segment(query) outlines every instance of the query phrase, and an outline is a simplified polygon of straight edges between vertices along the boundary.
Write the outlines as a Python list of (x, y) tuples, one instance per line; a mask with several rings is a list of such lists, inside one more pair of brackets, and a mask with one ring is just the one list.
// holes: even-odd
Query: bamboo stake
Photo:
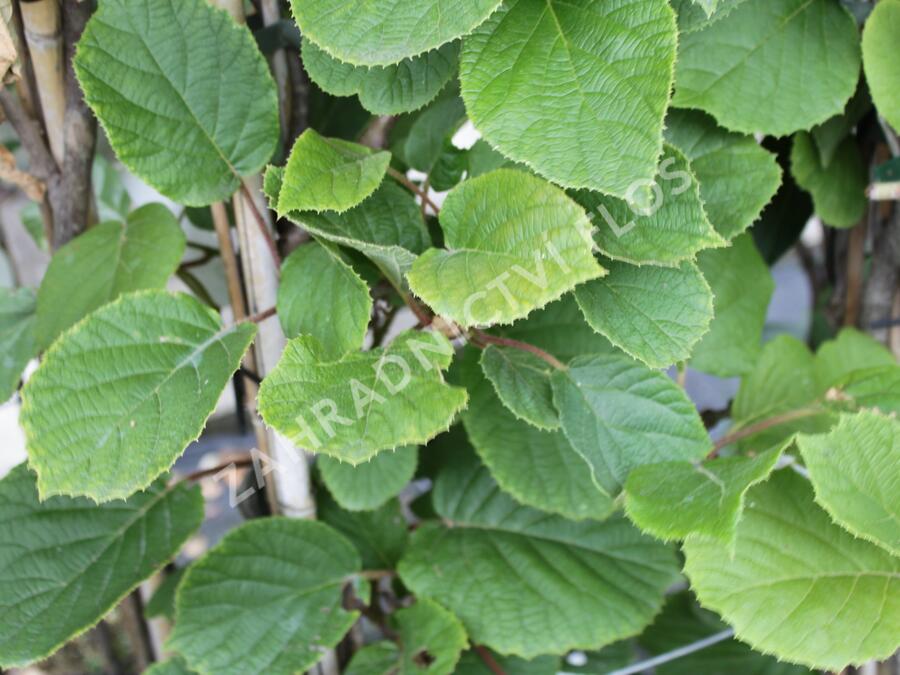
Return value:
[(65, 155), (65, 115), (66, 103), (64, 79), (63, 47), (61, 14), (58, 0), (36, 0), (20, 3), (26, 41), (28, 45), (39, 95), (48, 140), (52, 154), (58, 165), (62, 168)]

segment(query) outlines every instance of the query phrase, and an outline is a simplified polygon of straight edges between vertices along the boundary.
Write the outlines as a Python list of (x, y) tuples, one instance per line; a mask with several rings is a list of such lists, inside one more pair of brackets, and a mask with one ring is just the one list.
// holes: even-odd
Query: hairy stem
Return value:
[(528, 352), (543, 360), (558, 370), (566, 370), (566, 366), (552, 355), (545, 351), (533, 345), (517, 340), (492, 335), (476, 329), (472, 331), (472, 343), (476, 346), (483, 348), (489, 344), (508, 347)]
[(431, 200), (426, 191), (421, 188), (410, 180), (407, 176), (389, 166), (387, 171), (389, 175), (406, 187), (415, 194), (422, 200), (423, 206), (429, 206), (436, 216), (440, 212), (440, 208)]
[(768, 418), (736, 430), (724, 436), (717, 441), (710, 456), (714, 456), (725, 447), (731, 444), (760, 433), (774, 427), (796, 420), (821, 414), (823, 410), (818, 407), (813, 408), (801, 408)]

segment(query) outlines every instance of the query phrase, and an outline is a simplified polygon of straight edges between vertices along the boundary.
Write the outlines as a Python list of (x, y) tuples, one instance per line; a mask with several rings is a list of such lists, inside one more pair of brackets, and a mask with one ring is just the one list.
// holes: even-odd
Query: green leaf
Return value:
[(519, 505), (499, 490), (485, 468), (471, 458), (458, 460), (438, 477), (433, 498), (438, 512), (449, 524), (427, 523), (416, 530), (398, 570), (404, 583), (420, 597), (431, 597), (454, 612), (463, 622), (473, 643), (483, 644), (503, 653), (529, 658), (543, 654), (557, 654), (575, 648), (596, 648), (639, 632), (660, 608), (664, 591), (676, 577), (676, 564), (671, 549), (641, 534), (623, 518), (616, 515), (604, 521), (571, 521)]
[(176, 554), (183, 543), (199, 526), (203, 518), (203, 502), (199, 488), (180, 483), (168, 489), (162, 479), (128, 500), (99, 505), (83, 498), (54, 497), (41, 502), (33, 475), (23, 463), (12, 470), (0, 483), (0, 623), (0, 662), (4, 667), (23, 666), (51, 654), (64, 643), (95, 624), (131, 590)]
[(462, 650), (468, 645), (465, 631), (457, 618), (432, 600), (419, 599), (411, 606), (398, 611), (391, 617), (397, 628), (398, 644), (379, 642), (356, 653), (347, 668), (346, 675), (411, 675), (415, 673), (425, 673), (429, 675), (448, 675), (454, 672)]
[(37, 356), (39, 350), (35, 334), (36, 295), (34, 291), (26, 288), (14, 289), (0, 288), (0, 364), (0, 401), (5, 401), (11, 397), (17, 387), (23, 371), (30, 360)]
[(203, 673), (229, 674), (264, 673), (268, 675), (289, 675), (304, 671), (319, 661), (326, 650), (334, 646), (352, 626), (358, 613), (342, 609), (342, 588), (360, 568), (360, 558), (350, 543), (331, 528), (318, 522), (283, 518), (267, 518), (249, 522), (228, 534), (200, 560), (191, 565), (178, 591), (175, 629), (167, 642), (168, 648), (183, 655), (189, 666)]
[(466, 112), (462, 99), (458, 96), (458, 88), (454, 86), (444, 90), (435, 101), (419, 112), (399, 118), (394, 126), (390, 135), (390, 149), (396, 158), (413, 168), (426, 173), (431, 173), (442, 155), (446, 143), (460, 126), (465, 118)]
[(900, 128), (900, 67), (897, 62), (896, 55), (897, 36), (900, 31), (900, 0), (884, 0), (877, 4), (866, 22), (862, 41), (863, 61), (866, 78), (875, 104), (880, 114), (896, 129)]
[(690, 364), (692, 368), (721, 377), (740, 375), (751, 371), (762, 349), (762, 335), (768, 308), (775, 286), (769, 269), (757, 250), (750, 234), (737, 236), (728, 248), (700, 252), (697, 262), (713, 293), (714, 316), (708, 332), (694, 348)]
[(829, 0), (790, 0), (774, 3), (763, 0), (746, 0), (721, 19), (699, 31), (685, 33), (680, 38), (673, 106), (705, 110), (714, 116), (721, 125), (733, 131), (781, 136), (812, 127), (841, 112), (856, 87), (860, 65), (859, 37), (855, 20), (840, 3)]
[(410, 444), (421, 444), (448, 428), (457, 412), (466, 405), (467, 395), (463, 389), (447, 386), (440, 371), (448, 366), (453, 356), (453, 346), (439, 333), (413, 333), (402, 333), (390, 346), (363, 353), (351, 353), (337, 360), (330, 358), (318, 341), (310, 336), (302, 336), (289, 342), (278, 364), (264, 380), (259, 392), (259, 410), (265, 422), (297, 444), (357, 466), (382, 451)]
[(847, 664), (885, 659), (896, 650), (900, 626), (900, 560), (877, 546), (856, 538), (830, 521), (829, 515), (815, 504), (809, 483), (791, 470), (782, 470), (748, 492), (744, 515), (738, 525), (733, 557), (725, 544), (711, 539), (689, 538), (684, 545), (686, 571), (702, 605), (716, 611), (735, 628), (737, 638), (761, 651), (777, 655), (780, 659), (840, 672)]
[(373, 149), (341, 139), (325, 138), (312, 129), (307, 129), (295, 142), (284, 170), (276, 208), (280, 216), (295, 211), (328, 211), (343, 212), (359, 204), (374, 192), (381, 183), (390, 162), (390, 153)]
[(126, 219), (131, 211), (132, 199), (123, 181), (123, 176), (118, 165), (106, 159), (103, 155), (98, 153), (94, 157), (91, 173), (91, 180), (96, 198), (99, 221)]
[(782, 449), (778, 447), (752, 458), (739, 456), (721, 458), (696, 464), (688, 462), (666, 462), (636, 467), (630, 474), (625, 485), (626, 497), (626, 511), (633, 522), (644, 531), (664, 540), (684, 539), (691, 535), (705, 535), (730, 544), (733, 540), (734, 531), (743, 511), (745, 492), (753, 485), (766, 479), (775, 466)]
[[(806, 675), (811, 672), (804, 667), (781, 662), (773, 656), (761, 654), (753, 651), (746, 645), (734, 639), (728, 639), (655, 667), (656, 675), (749, 675)], [(686, 646), (725, 630), (727, 626), (714, 614), (699, 607), (686, 590), (668, 597), (663, 610), (650, 627), (641, 634), (638, 641), (642, 647), (652, 654), (658, 655)]]
[(491, 15), (502, 0), (470, 0), (463, 5), (450, 0), (291, 0), (293, 14), (304, 36), (339, 60), (356, 65), (390, 65), (439, 47), (469, 33)]
[(305, 334), (315, 336), (325, 347), (327, 352), (335, 358), (361, 348), (366, 335), (373, 304), (367, 285), (345, 261), (335, 248), (313, 242), (296, 249), (284, 262), (276, 305), (279, 319), (286, 336), (290, 338)]
[(843, 112), (812, 128), (810, 132), (817, 148), (821, 166), (825, 168), (829, 167), (841, 143), (850, 135), (861, 120), (872, 108), (871, 100), (866, 85), (861, 81), (854, 95), (847, 104)]
[(125, 223), (109, 222), (95, 226), (62, 247), (54, 255), (38, 291), (36, 331), (41, 348), (46, 349), (60, 334), (96, 309), (127, 292), (163, 288), (180, 263), (186, 244), (185, 236), (175, 218), (167, 208), (160, 204), (148, 204), (131, 213)]
[(745, 0), (717, 0), (714, 11), (708, 13), (697, 0), (671, 0), (671, 4), (677, 13), (679, 32), (684, 33), (701, 29), (723, 18)]
[(508, 157), (527, 164), (538, 173), (560, 185), (572, 188), (586, 188), (625, 198), (632, 182), (653, 180), (662, 149), (663, 118), (669, 101), (677, 39), (675, 16), (665, 0), (594, 0), (560, 1), (506, 0), (497, 13), (464, 40), (460, 66), (461, 91), (471, 120), (488, 141)]
[(458, 64), (459, 43), (449, 43), (437, 49), (390, 66), (369, 68), (345, 63), (336, 59), (307, 39), (303, 39), (302, 49), (303, 63), (311, 79), (324, 90), (336, 96), (348, 96), (358, 94), (362, 105), (373, 113), (381, 115), (396, 115), (417, 110), (434, 100), (456, 72)]
[[(403, 277), (411, 267), (417, 255), (431, 243), (422, 218), (420, 209), (411, 195), (393, 181), (386, 181), (371, 196), (356, 207), (342, 214), (327, 212), (319, 214), (308, 212), (294, 212), (287, 214), (287, 218), (319, 239), (357, 250), (374, 262), (389, 281), (400, 290), (404, 286)], [(283, 169), (270, 166), (266, 173), (265, 188), (271, 204), (277, 203)]]
[(471, 443), (502, 489), (523, 504), (576, 520), (587, 518), (602, 519), (610, 514), (613, 508), (612, 500), (592, 480), (589, 465), (572, 447), (561, 431), (542, 431), (518, 419), (502, 404), (493, 387), (483, 375), (474, 349), (465, 349), (459, 363), (460, 377), (470, 394), (470, 404), (461, 417)]
[(174, 656), (164, 661), (155, 663), (145, 671), (145, 675), (195, 675), (194, 671), (189, 669), (181, 656)]
[(814, 370), (819, 389), (822, 393), (844, 381), (856, 372), (881, 367), (897, 367), (897, 361), (889, 349), (868, 335), (853, 328), (845, 327), (838, 334), (835, 339), (824, 342), (818, 349), (815, 357)]
[(540, 179), (520, 171), (501, 169), (461, 184), (449, 193), (440, 212), (440, 220), (448, 250), (434, 249), (425, 252), (415, 263), (407, 276), (411, 289), (438, 314), (463, 326), (510, 323), (556, 299), (579, 283), (602, 275), (604, 271), (593, 258), (589, 236), (590, 224), (581, 208), (558, 188)]
[(866, 408), (875, 409), (886, 414), (895, 414), (900, 416), (900, 366), (893, 365), (856, 370), (842, 379), (836, 385), (843, 395), (849, 397), (853, 405), (858, 409)]
[(552, 378), (555, 405), (559, 411), (563, 431), (576, 451), (580, 453), (590, 465), (594, 482), (612, 497), (619, 492), (629, 472), (637, 466), (669, 460), (693, 460), (705, 457), (713, 447), (696, 409), (682, 390), (664, 373), (652, 370), (624, 355), (605, 354), (579, 357), (571, 361), (566, 371), (556, 371)]
[(490, 381), (503, 405), (518, 418), (540, 429), (547, 430), (557, 429), (559, 425), (558, 413), (553, 405), (550, 378), (554, 368), (545, 361), (528, 352), (506, 347), (489, 346), (482, 354), (481, 365), (485, 375)]
[(806, 133), (795, 134), (791, 159), (791, 170), (798, 185), (812, 195), (815, 210), (825, 223), (834, 227), (848, 228), (858, 223), (865, 213), (868, 203), (865, 191), (867, 183), (867, 173), (854, 136), (847, 136), (838, 147), (832, 160), (827, 168), (823, 166), (818, 152), (810, 135)]
[(181, 567), (171, 571), (166, 571), (162, 577), (162, 581), (156, 588), (144, 608), (144, 616), (149, 619), (161, 617), (173, 622), (175, 617), (175, 597), (178, 586), (188, 567)]
[(605, 263), (610, 272), (606, 278), (594, 280), (577, 288), (574, 294), (588, 323), (626, 353), (654, 368), (661, 368), (688, 359), (693, 347), (708, 330), (713, 317), (713, 293), (696, 264), (684, 263), (675, 268), (645, 266), (639, 267), (614, 261)]
[[(555, 675), (560, 669), (560, 658), (555, 656), (541, 656), (531, 660), (520, 659), (514, 656), (505, 656), (492, 652), (488, 652), (506, 675)], [(463, 652), (454, 675), (494, 675), (494, 671), (487, 665), (481, 655), (474, 651)]]
[(175, 202), (200, 207), (228, 197), (240, 186), (240, 178), (258, 172), (271, 157), (279, 138), (278, 94), (268, 67), (247, 28), (238, 26), (226, 12), (216, 9), (204, 0), (104, 0), (79, 39), (74, 66), (86, 100), (100, 121), (118, 158), (135, 174)]
[(396, 496), (411, 480), (416, 468), (419, 450), (414, 446), (403, 446), (394, 451), (380, 453), (367, 462), (354, 466), (325, 455), (318, 458), (318, 465), (323, 480), (329, 491), (343, 508), (354, 511), (376, 509), (392, 497)]
[(814, 486), (817, 502), (843, 527), (855, 535), (878, 545), (900, 557), (900, 475), (897, 470), (900, 465), (900, 424), (895, 419), (872, 412), (865, 411), (854, 415), (842, 415), (836, 427), (828, 434), (812, 436), (799, 435), (797, 442)]
[(698, 251), (708, 248), (723, 246), (727, 243), (715, 230), (708, 220), (701, 197), (698, 183), (685, 156), (675, 147), (666, 144), (664, 158), (659, 167), (659, 174), (655, 179), (647, 181), (635, 181), (628, 201), (606, 196), (596, 192), (581, 191), (574, 195), (577, 201), (586, 208), (594, 225), (593, 234), (596, 245), (603, 254), (611, 258), (635, 264), (648, 264), (677, 266), (680, 262), (693, 259)]
[(760, 215), (764, 207), (775, 196), (781, 181), (781, 170), (774, 154), (767, 151), (752, 137), (727, 131), (718, 126), (712, 118), (700, 112), (683, 110), (671, 110), (667, 117), (666, 139), (685, 154), (699, 183), (700, 193), (708, 218), (718, 233), (729, 240), (747, 229)]
[(54, 344), (23, 390), (21, 420), (25, 431), (30, 464), (38, 473), (38, 487), (42, 498), (58, 494), (89, 496), (99, 502), (126, 497), (145, 486), (170, 467), (192, 440), (196, 439), (257, 331), (250, 322), (223, 329), (217, 313), (187, 295), (150, 291), (126, 295), (89, 315)]
[(329, 493), (318, 493), (317, 498), (317, 515), (319, 519), (345, 536), (356, 548), (361, 558), (363, 568), (381, 570), (395, 568), (406, 547), (408, 536), (408, 527), (402, 513), (399, 500), (390, 500), (374, 510), (353, 512), (342, 509)]

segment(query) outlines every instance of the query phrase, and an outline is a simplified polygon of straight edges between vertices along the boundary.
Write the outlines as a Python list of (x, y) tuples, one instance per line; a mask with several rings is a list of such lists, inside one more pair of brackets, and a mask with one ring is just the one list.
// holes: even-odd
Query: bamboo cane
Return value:
[(65, 154), (65, 117), (66, 101), (64, 79), (62, 24), (60, 8), (58, 0), (35, 0), (20, 3), (25, 35), (33, 66), (46, 131), (51, 152), (58, 165), (62, 167)]

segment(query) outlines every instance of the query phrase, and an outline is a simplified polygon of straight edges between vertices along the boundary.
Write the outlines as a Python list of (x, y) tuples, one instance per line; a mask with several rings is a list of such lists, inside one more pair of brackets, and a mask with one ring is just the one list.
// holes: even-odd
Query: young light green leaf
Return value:
[(398, 643), (378, 642), (356, 653), (346, 669), (346, 675), (449, 675), (454, 672), (462, 650), (467, 646), (467, 637), (463, 627), (455, 616), (433, 601), (419, 598), (412, 606), (398, 611), (391, 617), (397, 629)]
[(58, 340), (45, 355), (41, 365), (24, 388), (21, 421), (25, 431), (30, 464), (38, 473), (38, 487), (42, 498), (58, 494), (88, 496), (99, 502), (126, 497), (145, 487), (172, 465), (189, 443), (197, 437), (255, 335), (256, 326), (246, 323), (223, 329), (218, 314), (189, 296), (155, 291), (128, 294), (92, 313)]
[(841, 4), (828, 0), (790, 0), (774, 3), (763, 0), (746, 0), (721, 19), (701, 30), (682, 34), (676, 67), (676, 89), (672, 104), (677, 107), (696, 108), (710, 113), (727, 129), (744, 133), (761, 133), (781, 136), (809, 128), (840, 112), (856, 88), (860, 65), (859, 38), (855, 20)]
[(411, 289), (438, 314), (466, 327), (512, 322), (556, 299), (579, 283), (602, 275), (605, 271), (594, 259), (589, 235), (590, 225), (583, 210), (560, 189), (540, 179), (520, 171), (501, 169), (458, 185), (446, 198), (439, 216), (447, 249), (430, 249), (416, 261), (407, 276)]
[(352, 626), (358, 613), (342, 609), (342, 588), (360, 568), (359, 554), (347, 540), (328, 526), (314, 521), (280, 518), (267, 518), (249, 522), (231, 532), (203, 558), (191, 565), (178, 591), (175, 628), (167, 643), (168, 648), (183, 655), (189, 666), (201, 672), (225, 675), (251, 673), (290, 675), (307, 670), (321, 659), (325, 651), (335, 645)]
[(406, 547), (408, 536), (408, 527), (402, 512), (399, 500), (393, 499), (373, 510), (352, 512), (342, 508), (329, 493), (319, 493), (317, 497), (317, 518), (342, 534), (352, 543), (359, 553), (364, 569), (382, 570), (395, 568)]
[(596, 192), (580, 191), (574, 195), (577, 201), (586, 208), (594, 225), (593, 236), (599, 250), (608, 257), (634, 264), (648, 264), (676, 266), (683, 261), (692, 260), (701, 249), (724, 246), (726, 242), (715, 230), (706, 215), (697, 180), (686, 157), (674, 146), (666, 145), (658, 176), (652, 180), (632, 183), (633, 189), (627, 200), (604, 196)]
[[(288, 219), (317, 238), (356, 250), (372, 260), (392, 284), (400, 290), (404, 287), (404, 275), (410, 269), (418, 254), (431, 243), (422, 218), (420, 209), (411, 195), (393, 181), (386, 181), (368, 198), (356, 207), (342, 214), (332, 213), (294, 212), (287, 214)], [(265, 178), (265, 189), (271, 205), (277, 203), (281, 185), (282, 168), (269, 166)]]
[(449, 43), (437, 49), (386, 67), (374, 67), (354, 66), (336, 59), (305, 38), (302, 44), (303, 63), (311, 79), (324, 90), (336, 96), (347, 96), (357, 94), (363, 106), (372, 113), (382, 115), (395, 115), (416, 111), (435, 99), (457, 70), (459, 47), (458, 43)]
[(434, 503), (439, 514), (451, 525), (428, 523), (416, 530), (398, 570), (404, 583), (420, 597), (431, 597), (452, 611), (462, 620), (473, 643), (484, 644), (502, 653), (530, 658), (542, 654), (558, 654), (574, 648), (596, 648), (637, 633), (648, 624), (661, 605), (664, 591), (675, 578), (677, 568), (671, 549), (641, 534), (622, 517), (616, 515), (602, 522), (590, 520), (575, 522), (519, 505), (498, 489), (487, 470), (471, 457), (460, 457), (439, 476), (434, 489)]
[(638, 267), (623, 262), (603, 262), (609, 270), (609, 276), (580, 285), (575, 291), (575, 297), (588, 323), (626, 353), (642, 361), (652, 368), (662, 368), (688, 359), (693, 347), (708, 330), (713, 317), (713, 295), (709, 285), (695, 264), (687, 262), (673, 268), (644, 266)]
[(714, 317), (707, 333), (694, 348), (690, 364), (692, 368), (721, 377), (727, 377), (744, 374), (752, 369), (762, 349), (762, 335), (768, 307), (774, 291), (774, 282), (768, 267), (760, 255), (751, 236), (746, 234), (735, 238), (728, 248), (700, 252), (697, 262), (713, 293)]
[(763, 652), (775, 654), (781, 659), (838, 672), (847, 665), (886, 658), (897, 649), (900, 632), (900, 560), (881, 548), (857, 538), (830, 521), (829, 515), (814, 503), (813, 491), (808, 482), (791, 470), (782, 470), (747, 493), (745, 513), (737, 527), (734, 554), (730, 555), (727, 545), (713, 539), (689, 538), (683, 546), (686, 557), (685, 570), (702, 605), (718, 612), (735, 629), (738, 639)]
[(339, 60), (352, 64), (369, 66), (390, 65), (439, 47), (469, 33), (491, 15), (501, 3), (501, 0), (468, 0), (465, 5), (449, 0), (290, 0), (293, 14), (304, 36)]
[(745, 492), (753, 485), (767, 479), (783, 449), (778, 447), (754, 457), (733, 456), (699, 463), (681, 462), (668, 462), (639, 466), (630, 473), (625, 485), (626, 509), (629, 517), (640, 529), (662, 540), (684, 539), (692, 535), (710, 536), (726, 543), (733, 542), (735, 528), (742, 514)]
[(559, 425), (558, 415), (553, 404), (550, 377), (554, 369), (547, 362), (528, 352), (516, 349), (491, 345), (482, 353), (481, 364), (484, 373), (493, 386), (497, 395), (504, 406), (518, 418), (540, 429), (547, 430), (557, 429)]
[(23, 371), (30, 360), (37, 356), (39, 350), (35, 333), (36, 294), (33, 290), (25, 288), (15, 289), (0, 288), (0, 355), (0, 401), (6, 401), (15, 392)]
[(552, 377), (555, 404), (559, 412), (563, 431), (576, 451), (582, 455), (590, 466), (595, 483), (610, 495), (617, 495), (630, 471), (637, 466), (671, 460), (696, 460), (705, 457), (713, 447), (696, 409), (682, 390), (664, 373), (652, 370), (620, 353), (579, 357), (571, 361), (566, 371), (556, 371)]
[(868, 201), (866, 196), (867, 174), (854, 136), (845, 137), (827, 168), (822, 165), (820, 156), (809, 133), (798, 133), (794, 137), (791, 159), (791, 171), (798, 185), (811, 194), (816, 212), (826, 224), (835, 227), (847, 228), (857, 224), (866, 212)]
[(132, 212), (125, 223), (109, 222), (95, 226), (62, 247), (54, 255), (38, 291), (36, 332), (41, 348), (46, 349), (60, 334), (97, 308), (128, 292), (149, 289), (163, 288), (180, 263), (186, 244), (185, 236), (173, 214), (162, 204), (148, 204)]
[(666, 139), (685, 154), (699, 183), (700, 193), (708, 218), (718, 233), (729, 240), (744, 231), (758, 218), (766, 204), (775, 196), (781, 181), (781, 170), (775, 156), (759, 145), (753, 137), (727, 131), (718, 126), (712, 118), (698, 111), (671, 110), (667, 117)]
[(564, 187), (590, 189), (625, 198), (634, 181), (653, 180), (662, 149), (663, 118), (669, 101), (677, 39), (674, 13), (665, 0), (579, 0), (575, 2), (506, 0), (498, 12), (464, 40), (460, 66), (461, 89), (470, 118), (488, 141), (508, 157), (527, 164), (538, 173)]
[(900, 32), (900, 0), (884, 0), (875, 6), (865, 25), (862, 42), (863, 62), (866, 78), (878, 111), (894, 129), (900, 128), (900, 69), (896, 57), (897, 37)]
[(466, 349), (458, 362), (459, 376), (469, 392), (470, 404), (461, 417), (471, 443), (502, 489), (523, 504), (575, 520), (590, 518), (601, 520), (612, 512), (614, 505), (609, 495), (598, 487), (592, 479), (589, 465), (572, 447), (561, 431), (542, 431), (520, 420), (502, 404), (493, 387), (479, 368), (477, 351)]
[(855, 409), (875, 409), (886, 414), (894, 414), (900, 416), (900, 365), (895, 364), (857, 370), (846, 376), (835, 385), (842, 395), (838, 401), (840, 405), (842, 397), (848, 397)]
[(388, 451), (380, 453), (367, 462), (354, 466), (326, 455), (320, 456), (317, 461), (323, 480), (329, 491), (343, 508), (353, 511), (376, 509), (400, 492), (411, 480), (416, 468), (419, 450), (414, 446), (403, 446), (394, 451)]
[(440, 371), (450, 365), (453, 355), (452, 345), (441, 334), (405, 332), (387, 347), (363, 353), (351, 353), (337, 360), (330, 358), (318, 341), (310, 336), (302, 336), (289, 342), (278, 364), (264, 380), (259, 392), (259, 411), (266, 423), (299, 445), (356, 465), (368, 460), (380, 452), (404, 445), (424, 443), (448, 427), (458, 411), (466, 406), (467, 394), (462, 388), (447, 386)]
[(315, 336), (330, 355), (336, 358), (362, 347), (365, 338), (373, 304), (367, 285), (344, 260), (337, 248), (313, 242), (299, 247), (284, 261), (276, 305), (279, 319), (286, 336), (292, 338), (304, 334)]
[(70, 639), (95, 624), (127, 594), (177, 553), (182, 544), (199, 526), (203, 518), (203, 502), (199, 489), (183, 483), (167, 488), (163, 479), (152, 484), (146, 491), (135, 494), (129, 500), (98, 505), (84, 498), (53, 497), (42, 502), (39, 498), (34, 474), (23, 464), (16, 467), (0, 482), (0, 610), (0, 663), (5, 667), (22, 666), (47, 656)]
[(373, 193), (381, 183), (390, 162), (390, 153), (373, 149), (341, 139), (325, 138), (312, 129), (307, 129), (297, 140), (292, 149), (283, 173), (277, 204), (278, 214), (285, 215), (294, 211), (326, 211), (343, 212), (359, 204)]
[(838, 425), (826, 435), (799, 435), (797, 441), (815, 490), (817, 502), (843, 527), (855, 535), (878, 545), (900, 557), (900, 423), (895, 419), (874, 412), (864, 411), (859, 413), (841, 415)]
[(890, 350), (870, 336), (853, 328), (847, 327), (841, 329), (836, 338), (825, 342), (817, 349), (813, 367), (819, 391), (824, 393), (831, 387), (836, 386), (858, 371), (881, 367), (897, 367), (897, 361)]
[[(248, 29), (238, 26), (228, 14), (203, 0), (104, 0), (79, 39), (74, 66), (86, 100), (100, 121), (118, 158), (133, 172), (173, 201), (198, 207), (229, 197), (239, 185), (241, 177), (257, 173), (271, 157), (279, 138), (279, 119), (277, 90), (266, 63)], [(239, 100), (243, 105), (227, 104)]]

